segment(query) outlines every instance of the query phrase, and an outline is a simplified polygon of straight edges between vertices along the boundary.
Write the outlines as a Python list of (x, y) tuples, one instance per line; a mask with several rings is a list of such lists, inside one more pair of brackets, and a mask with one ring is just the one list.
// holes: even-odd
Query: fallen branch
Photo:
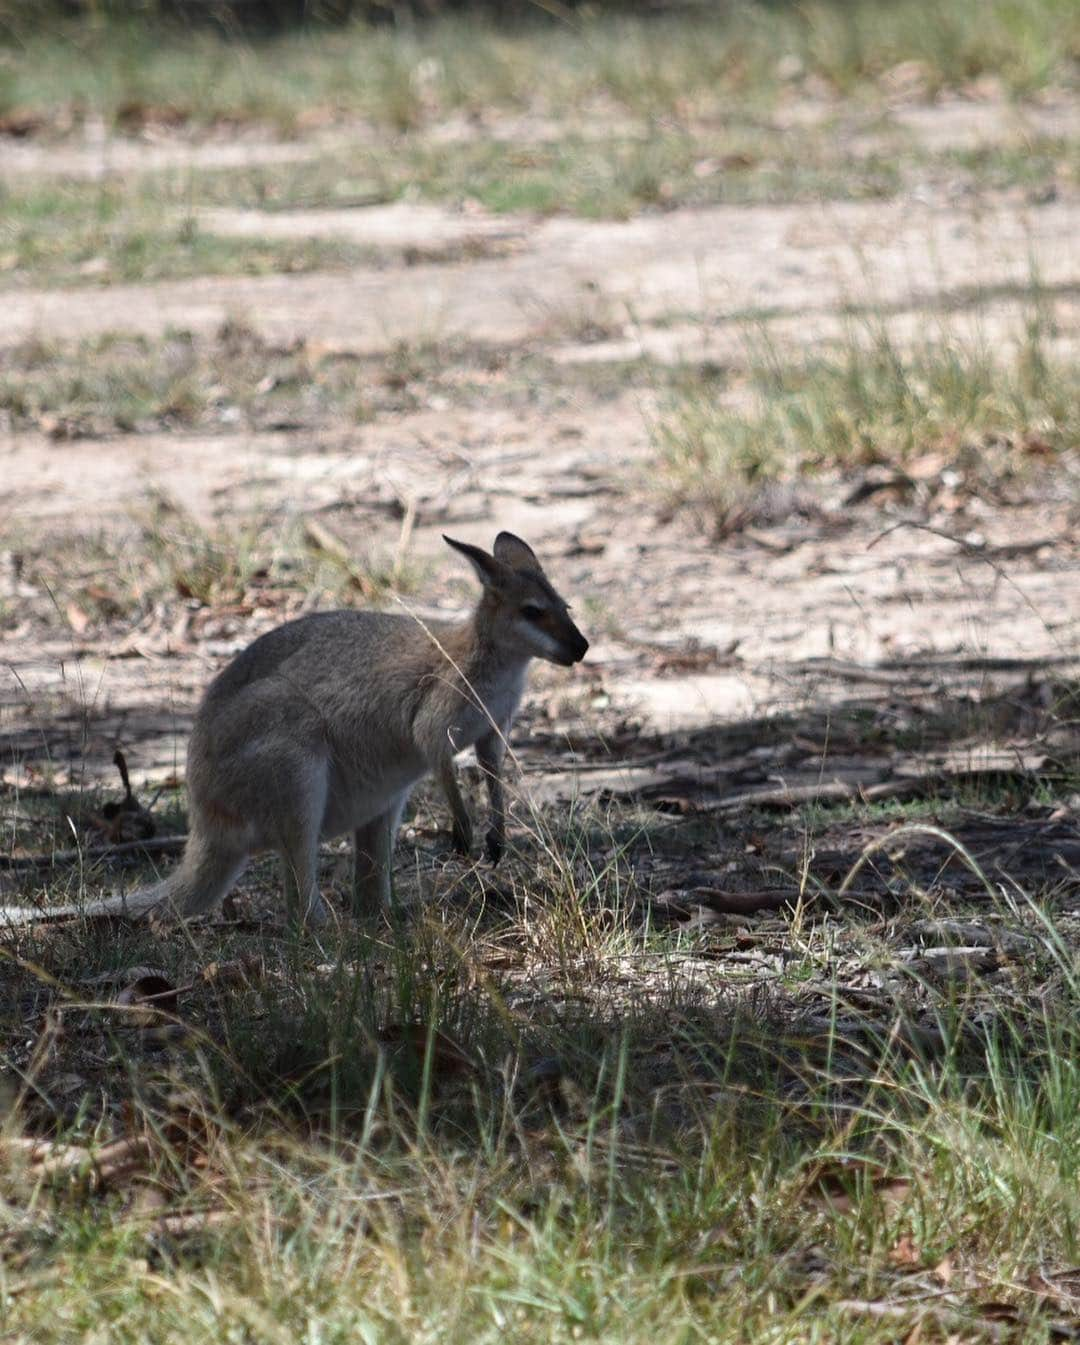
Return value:
[(150, 1142), (142, 1137), (118, 1139), (95, 1149), (27, 1137), (6, 1137), (0, 1144), (0, 1154), (21, 1154), (37, 1176), (49, 1177), (86, 1175), (95, 1185), (104, 1185), (145, 1167), (150, 1157)]
[(941, 538), (958, 546), (966, 554), (992, 563), (995, 559), (1007, 559), (1035, 553), (1045, 548), (1061, 547), (1062, 537), (1044, 536), (1027, 540), (991, 545), (982, 537), (966, 537), (915, 519), (902, 519), (887, 527), (868, 544), (867, 551), (899, 529), (910, 528)]
[(796, 667), (797, 671), (828, 677), (894, 688), (911, 686), (913, 680), (918, 680), (921, 685), (929, 685), (932, 679), (928, 674), (936, 670), (924, 666), (912, 665), (896, 665), (887, 667), (864, 665), (854, 662), (828, 658), (802, 660)]
[[(801, 785), (764, 787), (717, 799), (698, 802), (679, 800), (688, 804), (686, 811), (713, 813), (730, 813), (746, 808), (786, 808), (814, 802), (852, 802), (871, 803), (889, 799), (909, 799), (952, 786), (961, 780), (969, 782), (980, 777), (1023, 776), (1036, 774), (1046, 761), (1041, 757), (1028, 764), (1021, 760), (1013, 765), (1010, 756), (1006, 762), (971, 767), (962, 764), (870, 783), (851, 783), (836, 779)], [(649, 799), (654, 805), (672, 800), (673, 794)]]
[(947, 773), (933, 772), (922, 776), (915, 776), (864, 785), (847, 783), (839, 780), (823, 781), (811, 785), (781, 786), (748, 791), (716, 800), (701, 803), (693, 810), (704, 812), (732, 812), (751, 807), (790, 807), (813, 802), (841, 802), (848, 801), (871, 802), (887, 799), (913, 797), (939, 786), (949, 778)]
[(0, 855), (0, 868), (11, 870), (20, 870), (51, 867), (131, 854), (179, 853), (185, 847), (187, 834), (143, 839), (109, 845), (102, 845), (42, 854), (20, 856)]
[(694, 888), (687, 891), (688, 896), (696, 898), (699, 904), (719, 913), (746, 914), (762, 911), (776, 911), (788, 906), (795, 906), (799, 900), (799, 894), (789, 889), (768, 889), (757, 892), (734, 892), (708, 888)]
[(155, 1216), (146, 1223), (135, 1223), (134, 1226), (147, 1233), (158, 1236), (176, 1237), (203, 1232), (235, 1222), (236, 1216), (232, 1210), (218, 1209)]
[(800, 896), (790, 888), (774, 888), (757, 891), (729, 891), (705, 885), (670, 889), (652, 898), (652, 904), (669, 913), (686, 913), (687, 918), (692, 917), (695, 909), (703, 907), (712, 912), (741, 915), (762, 911), (775, 911), (797, 904)]

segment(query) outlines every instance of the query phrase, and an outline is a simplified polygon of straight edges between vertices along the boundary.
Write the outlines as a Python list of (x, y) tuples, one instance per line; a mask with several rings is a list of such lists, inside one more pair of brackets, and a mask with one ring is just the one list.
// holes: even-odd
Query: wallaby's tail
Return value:
[(0, 930), (37, 923), (78, 918), (125, 918), (137, 920), (159, 911), (166, 916), (179, 917), (196, 915), (210, 909), (220, 901), (238, 876), (246, 857), (209, 841), (194, 831), (189, 838), (179, 865), (164, 879), (150, 886), (90, 903), (38, 908), (0, 905)]

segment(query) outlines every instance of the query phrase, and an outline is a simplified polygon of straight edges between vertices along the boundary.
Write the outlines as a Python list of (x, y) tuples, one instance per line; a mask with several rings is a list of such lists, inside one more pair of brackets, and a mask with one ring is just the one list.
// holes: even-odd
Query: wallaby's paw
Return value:
[(496, 828), (491, 828), (487, 833), (485, 840), (486, 854), (493, 865), (498, 864), (504, 853), (505, 847), (504, 837), (501, 831)]
[(461, 825), (455, 821), (452, 834), (452, 841), (454, 849), (460, 854), (468, 857), (472, 848), (472, 829), (470, 825)]
[[(325, 927), (329, 920), (329, 912), (321, 896), (316, 896), (314, 900), (301, 912), (299, 925), (301, 930), (316, 931)], [(295, 910), (292, 917), (295, 919)]]
[(351, 913), (355, 918), (360, 919), (371, 917), (390, 904), (391, 891), (389, 882), (378, 875), (354, 882), (351, 893)]

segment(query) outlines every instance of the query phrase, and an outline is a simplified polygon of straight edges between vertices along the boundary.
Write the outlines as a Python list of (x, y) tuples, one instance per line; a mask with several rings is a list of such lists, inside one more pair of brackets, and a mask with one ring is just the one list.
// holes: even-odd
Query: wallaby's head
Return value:
[(568, 667), (581, 660), (590, 646), (570, 617), (567, 605), (548, 581), (536, 556), (526, 542), (507, 532), (499, 532), (491, 555), (480, 548), (444, 536), (445, 541), (469, 560), (484, 587), (480, 613), (490, 638), (503, 647)]

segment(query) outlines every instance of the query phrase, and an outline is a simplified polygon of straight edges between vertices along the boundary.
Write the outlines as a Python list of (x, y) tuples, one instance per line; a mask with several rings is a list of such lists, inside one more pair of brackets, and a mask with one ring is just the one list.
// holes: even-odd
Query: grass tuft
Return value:
[(1003, 485), (1043, 460), (1074, 451), (1080, 443), (1080, 409), (1075, 394), (1078, 370), (1074, 357), (1055, 351), (1045, 310), (1035, 307), (1015, 347), (997, 350), (981, 339), (947, 338), (903, 348), (878, 325), (854, 333), (838, 351), (788, 364), (765, 341), (751, 342), (751, 368), (744, 384), (732, 384), (726, 375), (694, 377), (671, 397), (654, 426), (654, 441), (675, 498), (702, 512), (721, 531), (739, 521), (762, 493), (802, 477), (884, 463), (903, 469), (922, 457), (928, 469), (937, 456), (966, 473), (974, 472)]
[(0, 283), (50, 285), (116, 283), (220, 274), (265, 274), (343, 268), (371, 259), (369, 252), (343, 240), (314, 238), (274, 239), (220, 237), (200, 227), (184, 200), (164, 195), (151, 177), (130, 183), (113, 178), (96, 184), (16, 182), (3, 190), (4, 230), (0, 240)]

